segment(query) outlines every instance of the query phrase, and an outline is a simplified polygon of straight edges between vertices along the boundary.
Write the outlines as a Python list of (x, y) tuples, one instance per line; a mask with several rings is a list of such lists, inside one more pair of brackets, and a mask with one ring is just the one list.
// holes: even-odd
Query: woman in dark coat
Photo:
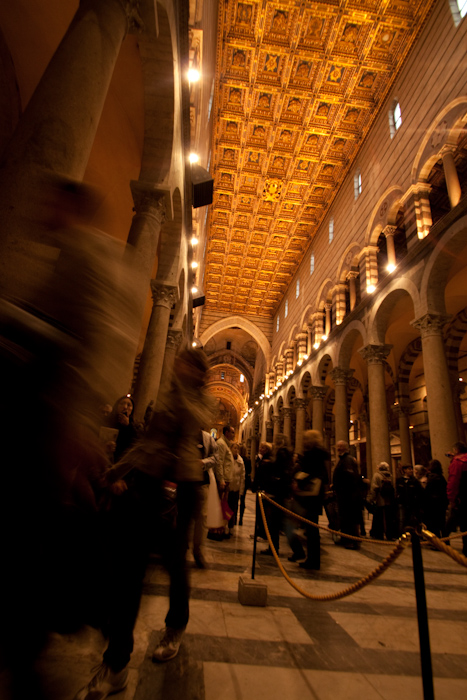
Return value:
[(441, 537), (445, 525), (446, 511), (448, 505), (447, 490), (447, 483), (443, 473), (441, 463), (437, 460), (431, 460), (429, 464), (429, 469), (427, 483), (424, 493), (424, 508), (423, 517), (426, 527), (438, 537)]
[[(312, 522), (317, 524), (323, 507), (325, 488), (328, 483), (328, 472), (327, 467), (330, 457), (329, 453), (324, 449), (321, 432), (309, 430), (303, 434), (303, 442), (304, 452), (300, 459), (299, 466), (295, 472), (292, 484), (294, 495), (294, 511)], [(320, 570), (320, 537), (319, 528), (312, 525), (306, 525), (307, 555), (305, 560), (298, 565), (302, 568)], [(293, 552), (289, 560), (296, 561), (304, 557), (303, 546), (295, 533), (288, 539)]]

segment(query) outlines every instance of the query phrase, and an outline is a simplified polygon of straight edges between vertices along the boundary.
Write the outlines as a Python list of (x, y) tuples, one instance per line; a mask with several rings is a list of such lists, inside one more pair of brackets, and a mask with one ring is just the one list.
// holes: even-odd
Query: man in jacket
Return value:
[[(465, 532), (467, 525), (467, 445), (462, 442), (456, 442), (452, 447), (449, 454), (452, 458), (449, 466), (447, 486), (447, 495), (449, 502), (447, 518), (444, 535), (448, 536), (451, 532), (456, 531), (458, 526)], [(467, 536), (463, 536), (463, 554), (467, 557)]]
[[(359, 526), (361, 515), (361, 480), (359, 475), (357, 461), (349, 454), (349, 445), (344, 441), (339, 441), (336, 445), (339, 458), (333, 473), (333, 488), (337, 499), (341, 533), (355, 536), (359, 536)], [(357, 549), (361, 546), (357, 540), (353, 540), (343, 537), (342, 541), (345, 547), (349, 549)]]

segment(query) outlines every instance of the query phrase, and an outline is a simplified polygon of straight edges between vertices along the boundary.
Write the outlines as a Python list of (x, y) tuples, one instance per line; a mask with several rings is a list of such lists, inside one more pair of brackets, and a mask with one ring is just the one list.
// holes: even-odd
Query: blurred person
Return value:
[[(25, 229), (41, 231), (40, 246), (36, 237), (28, 242), (29, 264), (21, 258), (21, 250), (14, 271), (14, 291), (3, 284), (0, 305), (0, 374), (3, 389), (10, 395), (9, 408), (0, 408), (0, 423), (7, 437), (3, 457), (6, 464), (15, 466), (3, 471), (0, 501), (0, 525), (4, 533), (14, 533), (2, 538), (0, 554), (5, 571), (0, 584), (1, 613), (0, 652), (10, 678), (11, 698), (42, 697), (40, 681), (34, 670), (34, 660), (46, 641), (48, 632), (58, 626), (72, 628), (80, 623), (84, 609), (82, 584), (93, 528), (90, 524), (98, 508), (94, 488), (107, 461), (97, 438), (100, 419), (98, 409), (115, 390), (115, 382), (126, 372), (131, 344), (132, 301), (121, 293), (129, 277), (128, 268), (121, 262), (123, 245), (88, 225), (103, 197), (89, 186), (50, 173), (44, 174), (42, 186), (36, 189), (35, 218), (25, 221)], [(34, 420), (26, 427), (16, 420), (25, 404), (34, 405)], [(35, 571), (33, 588), (29, 585), (31, 570)]]
[(232, 467), (228, 498), (228, 504), (232, 512), (232, 516), (229, 521), (228, 525), (230, 534), (233, 534), (233, 530), (237, 522), (238, 511), (240, 498), (245, 495), (245, 467), (243, 459), (240, 454), (240, 445), (237, 443), (233, 443), (231, 448), (233, 457), (233, 463)]
[[(447, 497), (449, 502), (444, 534), (447, 538), (451, 532), (455, 532), (459, 526), (462, 531), (467, 531), (467, 487), (465, 474), (467, 471), (467, 445), (460, 441), (455, 443), (447, 454), (451, 459), (448, 472), (447, 489)], [(467, 535), (462, 537), (463, 543), (462, 553), (467, 557)]]
[(240, 448), (240, 454), (243, 460), (245, 467), (245, 489), (244, 494), (240, 495), (239, 516), (238, 525), (241, 526), (243, 525), (243, 518), (246, 506), (246, 492), (252, 488), (252, 465), (250, 457), (247, 454), (247, 450), (244, 444)]
[(427, 529), (438, 537), (442, 537), (442, 533), (446, 523), (446, 511), (448, 506), (447, 489), (447, 483), (443, 473), (442, 466), (439, 460), (433, 459), (429, 463), (426, 488), (425, 493), (423, 518)]
[[(277, 432), (273, 442), (271, 460), (267, 468), (263, 456), (262, 473), (263, 490), (278, 504), (284, 505), (285, 500), (290, 494), (293, 458), (286, 435)], [(279, 544), (280, 534), (283, 518), (283, 512), (271, 503), (264, 501), (264, 508), (268, 527), (274, 549), (279, 553)], [(269, 547), (259, 553), (265, 555), (273, 555), (272, 549)]]
[[(295, 466), (292, 484), (293, 498), (292, 508), (296, 513), (317, 524), (322, 511), (328, 478), (328, 464), (331, 457), (324, 447), (322, 434), (314, 430), (306, 430), (303, 435), (303, 453), (300, 457), (298, 465)], [(289, 519), (286, 526), (286, 533), (293, 553), (288, 560), (294, 562), (304, 559), (299, 565), (302, 569), (320, 570), (320, 535), (319, 528), (307, 524), (305, 530), (307, 541), (306, 560), (304, 549), (295, 531), (296, 523)]]
[(373, 475), (370, 486), (369, 501), (374, 504), (372, 527), (370, 531), (370, 537), (374, 539), (383, 540), (385, 536), (388, 541), (396, 538), (396, 498), (390, 468), (388, 462), (382, 462), (378, 465), (378, 469)]
[(75, 700), (94, 700), (123, 690), (127, 686), (128, 666), (133, 648), (133, 631), (138, 612), (144, 575), (149, 555), (158, 541), (170, 578), (169, 610), (165, 619), (166, 627), (162, 638), (153, 653), (153, 660), (161, 663), (176, 657), (189, 617), (189, 583), (186, 565), (188, 529), (195, 507), (196, 485), (203, 480), (203, 469), (199, 451), (199, 425), (210, 424), (215, 403), (205, 390), (206, 375), (210, 364), (203, 350), (189, 348), (182, 351), (175, 359), (170, 386), (158, 399), (146, 434), (106, 473), (110, 485), (132, 474), (129, 489), (121, 495), (122, 505), (111, 512), (108, 532), (107, 551), (109, 572), (108, 615), (106, 626), (108, 645), (101, 664), (90, 682), (75, 695)]
[(422, 504), (423, 494), (422, 487), (418, 479), (415, 478), (412, 465), (407, 464), (400, 467), (401, 474), (396, 480), (396, 495), (398, 511), (398, 534), (401, 536), (407, 527), (415, 527), (419, 524), (422, 513)]
[(425, 466), (420, 464), (416, 464), (413, 469), (414, 477), (419, 481), (422, 488), (425, 489), (427, 484), (427, 477), (428, 471)]
[[(361, 481), (356, 460), (350, 455), (348, 442), (340, 441), (336, 445), (339, 458), (332, 475), (333, 481), (332, 485), (337, 499), (341, 533), (357, 537), (359, 534), (359, 525), (361, 518)], [(344, 546), (349, 549), (359, 549), (360, 543), (356, 540), (351, 540), (342, 536), (342, 542)]]
[[(229, 425), (223, 426), (223, 435), (217, 440), (219, 463), (220, 468), (219, 473), (219, 479), (218, 483), (219, 493), (221, 500), (227, 503), (231, 473), (233, 465), (233, 457), (231, 448), (235, 433), (235, 429)], [(230, 535), (228, 526), (228, 522), (226, 522), (223, 533), (219, 531), (220, 539), (228, 539)]]
[(194, 559), (198, 568), (207, 568), (207, 564), (203, 552), (203, 547), (207, 531), (206, 524), (208, 491), (210, 482), (209, 475), (209, 470), (212, 469), (217, 481), (220, 477), (220, 472), (217, 443), (211, 435), (207, 431), (201, 430), (200, 433), (198, 447), (200, 451), (203, 473), (203, 482), (196, 482), (195, 502), (193, 516), (193, 542), (192, 547)]
[(114, 462), (118, 462), (133, 444), (137, 437), (137, 432), (133, 423), (134, 403), (132, 397), (125, 395), (116, 400), (111, 413), (108, 419), (107, 423), (110, 428), (118, 430), (118, 434), (116, 440), (116, 445), (114, 453)]

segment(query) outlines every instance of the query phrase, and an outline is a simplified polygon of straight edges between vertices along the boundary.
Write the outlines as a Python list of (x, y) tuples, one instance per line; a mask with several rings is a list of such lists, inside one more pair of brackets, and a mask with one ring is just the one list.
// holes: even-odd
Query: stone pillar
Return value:
[(293, 411), (293, 409), (289, 407), (283, 409), (283, 433), (287, 438), (290, 444), (291, 442), (291, 422)]
[(258, 452), (258, 446), (259, 436), (253, 433), (251, 437), (250, 446), (251, 473), (251, 479), (254, 483), (255, 475), (255, 464), (256, 456)]
[(335, 425), (335, 443), (342, 440), (349, 443), (349, 420), (347, 400), (347, 382), (352, 377), (354, 370), (347, 370), (337, 367), (330, 372), (330, 376), (334, 383), (335, 389), (335, 401), (334, 405)]
[(362, 250), (362, 256), (360, 259), (360, 270), (361, 292), (372, 293), (378, 282), (378, 269), (377, 260), (378, 246), (368, 246)]
[(312, 397), (312, 425), (314, 430), (316, 430), (322, 434), (324, 433), (324, 415), (323, 404), (328, 388), (327, 386), (311, 386), (310, 389)]
[[(183, 334), (181, 330), (174, 330), (172, 329), (168, 331), (165, 351), (162, 369), (159, 392), (162, 392), (168, 389), (170, 385), (174, 364), (175, 358), (183, 338)], [(205, 426), (204, 429), (209, 430), (212, 426)]]
[(298, 343), (295, 339), (291, 344), (292, 348), (292, 370), (294, 370), (298, 361)]
[(280, 430), (281, 424), (281, 416), (279, 415), (273, 415), (272, 417), (273, 429), (273, 442), (275, 441), (277, 434), (281, 432)]
[(409, 410), (409, 406), (399, 406), (397, 410), (399, 425), (399, 432), (401, 451), (401, 465), (412, 463), (412, 457), (411, 438), (410, 431)]
[(356, 277), (358, 276), (358, 272), (350, 271), (348, 274), (349, 293), (350, 307), (350, 312), (355, 308), (357, 299), (356, 284)]
[(382, 460), (391, 465), (391, 457), (386, 397), (384, 361), (391, 351), (392, 345), (367, 345), (359, 351), (367, 363), (368, 370), (369, 413), (371, 429), (371, 453), (375, 468)]
[(296, 410), (296, 429), (295, 452), (299, 454), (303, 454), (303, 435), (305, 428), (305, 413), (308, 403), (307, 399), (298, 399), (296, 398), (294, 402), (294, 406)]
[(322, 339), (324, 333), (323, 324), (323, 316), (321, 312), (317, 312), (314, 317), (314, 329), (315, 339), (314, 348), (317, 349)]
[(441, 153), (443, 164), (446, 184), (451, 207), (454, 208), (459, 203), (461, 196), (461, 188), (453, 154), (453, 147), (447, 145), (442, 148)]
[(35, 90), (2, 157), (2, 167), (0, 173), (0, 219), (2, 223), (2, 242), (0, 256), (0, 280), (9, 291), (22, 285), (22, 278), (28, 271), (22, 270), (22, 276), (18, 276), (18, 254), (27, 245), (26, 238), (31, 235), (39, 241), (42, 233), (37, 217), (37, 205), (45, 170), (80, 181), (84, 175), (117, 58), (124, 38), (129, 28), (139, 23), (136, 0), (82, 1), (68, 29)]
[(284, 376), (284, 365), (281, 361), (276, 364), (276, 385), (279, 386), (279, 382), (282, 383)]
[(443, 328), (448, 318), (442, 315), (427, 314), (411, 324), (420, 331), (422, 346), (424, 371), (427, 394), (427, 402), (432, 458), (440, 460), (446, 472), (450, 461), (444, 455), (458, 439), (451, 385), (443, 340)]
[(359, 415), (360, 425), (365, 425), (366, 452), (366, 476), (371, 480), (373, 474), (375, 470), (373, 467), (372, 459), (371, 442), (371, 431), (369, 417), (366, 411)]
[(346, 284), (342, 283), (336, 285), (334, 292), (335, 321), (336, 325), (340, 325), (345, 317), (346, 311)]
[(313, 342), (312, 337), (313, 329), (311, 325), (307, 325), (307, 350), (306, 354), (309, 356), (311, 353), (313, 349)]
[(394, 239), (394, 235), (397, 228), (396, 226), (388, 225), (383, 230), (386, 239), (387, 253), (387, 268), (390, 273), (395, 269), (396, 265), (396, 257)]
[(273, 441), (273, 431), (274, 425), (272, 421), (266, 421), (265, 424), (266, 433), (266, 437), (264, 441), (267, 442), (272, 443)]
[(409, 188), (401, 201), (404, 206), (404, 217), (406, 233), (407, 246), (409, 250), (418, 239), (424, 239), (429, 233), (431, 228), (432, 222), (431, 208), (429, 198), (431, 187), (428, 183), (418, 183)]
[(326, 336), (326, 340), (331, 330), (331, 320), (332, 304), (330, 303), (325, 303), (325, 326), (324, 335)]
[(293, 348), (290, 348), (285, 351), (285, 375), (286, 377), (293, 372), (293, 355), (294, 353)]
[(153, 306), (140, 363), (135, 389), (134, 399), (135, 403), (135, 419), (141, 420), (144, 415), (145, 410), (150, 400), (156, 401), (159, 389), (166, 345), (171, 308), (178, 298), (178, 287), (159, 283), (154, 279), (151, 283), (151, 288), (153, 299)]
[(268, 384), (269, 388), (269, 394), (271, 394), (276, 384), (275, 381), (275, 371), (273, 370), (269, 372), (269, 380)]

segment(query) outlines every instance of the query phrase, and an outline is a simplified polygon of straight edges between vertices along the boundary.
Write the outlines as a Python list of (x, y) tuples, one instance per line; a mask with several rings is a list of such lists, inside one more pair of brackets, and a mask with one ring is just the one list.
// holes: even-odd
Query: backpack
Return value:
[(380, 496), (387, 502), (393, 501), (395, 497), (395, 491), (390, 477), (386, 477), (383, 473), (382, 476), (382, 480), (380, 488)]

